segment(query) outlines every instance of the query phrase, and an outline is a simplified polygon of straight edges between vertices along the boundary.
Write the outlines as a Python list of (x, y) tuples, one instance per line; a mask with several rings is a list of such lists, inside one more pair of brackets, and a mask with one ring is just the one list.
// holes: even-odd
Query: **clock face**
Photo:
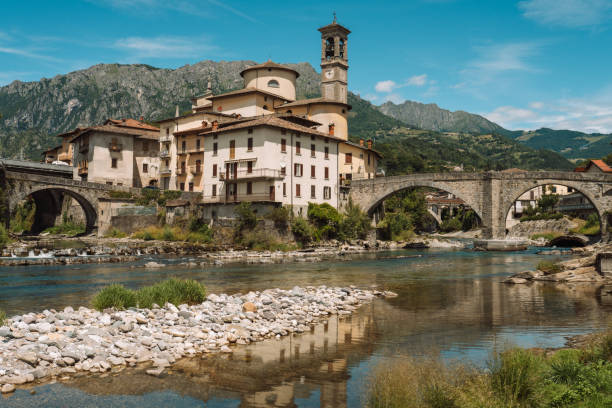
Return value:
[(325, 76), (329, 79), (331, 79), (332, 78), (334, 74), (333, 75), (333, 70), (328, 70), (325, 72)]

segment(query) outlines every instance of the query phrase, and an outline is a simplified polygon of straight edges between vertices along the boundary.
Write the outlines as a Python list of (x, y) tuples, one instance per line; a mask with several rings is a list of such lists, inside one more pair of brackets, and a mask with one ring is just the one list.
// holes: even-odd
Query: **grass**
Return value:
[(205, 225), (198, 225), (190, 224), (189, 228), (186, 230), (178, 226), (171, 226), (167, 225), (163, 226), (150, 226), (142, 230), (136, 232), (132, 234), (132, 238), (141, 239), (147, 241), (155, 240), (160, 241), (175, 241), (197, 243), (208, 243), (212, 241), (212, 231)]
[(63, 234), (69, 236), (73, 236), (85, 233), (86, 229), (83, 224), (78, 224), (68, 220), (69, 221), (63, 221), (62, 223), (52, 227), (48, 228), (44, 231), (51, 234)]
[(127, 236), (127, 234), (120, 230), (116, 228), (110, 228), (112, 229), (108, 230), (104, 236), (107, 238), (123, 238)]
[(113, 308), (120, 310), (132, 307), (150, 308), (155, 304), (162, 306), (168, 303), (174, 304), (176, 306), (183, 304), (198, 304), (205, 300), (206, 293), (205, 286), (194, 280), (183, 280), (172, 278), (153, 285), (144, 287), (136, 291), (130, 290), (119, 284), (114, 284), (104, 288), (95, 296), (92, 302), (92, 306), (97, 310), (101, 311), (108, 308)]
[(547, 274), (551, 274), (560, 272), (561, 270), (561, 266), (553, 262), (549, 261), (542, 261), (537, 264), (536, 268), (541, 271)]
[(544, 232), (542, 233), (538, 233), (534, 234), (529, 238), (532, 240), (538, 240), (539, 238), (543, 238), (548, 241), (550, 241), (562, 235), (561, 233), (557, 232)]
[(5, 311), (0, 309), (0, 326), (4, 326), (7, 317)]
[(592, 342), (578, 350), (561, 350), (547, 357), (536, 351), (517, 348), (511, 348), (494, 354), (486, 369), (477, 369), (465, 364), (445, 364), (438, 358), (408, 358), (393, 362), (383, 361), (374, 369), (369, 382), (364, 406), (375, 408), (415, 407), (432, 408), (474, 408), (478, 407), (543, 408), (581, 407), (600, 408), (612, 406), (612, 330), (596, 336)]
[(578, 224), (578, 226), (570, 231), (570, 232), (589, 236), (598, 235), (600, 232), (600, 225), (598, 215), (593, 213), (588, 216), (586, 220), (579, 219), (575, 219), (572, 221)]
[(124, 191), (117, 191), (113, 190), (108, 193), (110, 197), (110, 198), (121, 199), (132, 199), (134, 198), (132, 193)]
[(266, 231), (260, 230), (256, 230), (252, 231), (242, 231), (239, 236), (238, 243), (249, 249), (257, 251), (263, 251), (267, 250), (274, 251), (290, 251), (298, 248), (297, 245), (290, 244), (280, 241)]

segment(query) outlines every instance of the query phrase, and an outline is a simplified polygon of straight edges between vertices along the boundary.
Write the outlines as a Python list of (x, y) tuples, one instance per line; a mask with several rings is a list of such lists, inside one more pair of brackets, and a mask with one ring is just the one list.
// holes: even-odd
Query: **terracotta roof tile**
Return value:
[(133, 128), (150, 130), (159, 131), (159, 128), (148, 124), (144, 122), (129, 118), (125, 119), (119, 119), (121, 120), (113, 119), (108, 119), (103, 125), (111, 124), (116, 126)]

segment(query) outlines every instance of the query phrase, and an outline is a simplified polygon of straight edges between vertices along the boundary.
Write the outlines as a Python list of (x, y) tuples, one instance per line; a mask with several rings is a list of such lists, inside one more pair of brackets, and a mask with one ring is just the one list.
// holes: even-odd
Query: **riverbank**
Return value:
[(62, 265), (96, 263), (110, 263), (133, 262), (144, 256), (154, 256), (195, 257), (197, 266), (220, 265), (230, 263), (263, 263), (317, 262), (323, 260), (341, 259), (347, 255), (376, 251), (382, 251), (410, 248), (420, 249), (427, 248), (463, 248), (465, 243), (439, 237), (419, 237), (409, 242), (355, 240), (347, 243), (336, 241), (329, 241), (301, 249), (282, 251), (259, 251), (234, 248), (230, 246), (206, 245), (172, 241), (150, 241), (128, 238), (106, 238), (90, 237), (68, 238), (61, 237), (53, 238), (46, 238), (15, 242), (3, 249), (0, 259), (0, 266), (47, 265)]
[(207, 353), (232, 353), (234, 346), (305, 332), (331, 315), (345, 316), (376, 297), (395, 296), (392, 292), (359, 289), (354, 287), (310, 287), (295, 287), (290, 290), (272, 289), (240, 295), (210, 294), (205, 302), (193, 306), (168, 304), (150, 309), (108, 310), (101, 312), (83, 307), (76, 310), (68, 306), (63, 311), (49, 310), (10, 317), (0, 329), (0, 389), (3, 393), (12, 392), (16, 386), (35, 382), (40, 383), (79, 373), (100, 373), (120, 371), (128, 366), (146, 365), (148, 374), (157, 376), (179, 359)]

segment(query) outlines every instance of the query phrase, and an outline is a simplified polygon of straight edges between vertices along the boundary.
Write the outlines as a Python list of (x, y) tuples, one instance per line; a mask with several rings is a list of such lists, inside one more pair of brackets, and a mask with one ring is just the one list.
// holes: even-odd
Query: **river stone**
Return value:
[(15, 391), (15, 385), (11, 384), (5, 384), (1, 386), (0, 392), (3, 394), (11, 393), (11, 392)]
[(245, 302), (242, 306), (243, 313), (244, 312), (256, 312), (257, 310), (257, 308), (254, 303), (250, 302)]
[(20, 360), (25, 362), (33, 366), (35, 366), (38, 360), (36, 353), (32, 352), (18, 352), (16, 357)]

